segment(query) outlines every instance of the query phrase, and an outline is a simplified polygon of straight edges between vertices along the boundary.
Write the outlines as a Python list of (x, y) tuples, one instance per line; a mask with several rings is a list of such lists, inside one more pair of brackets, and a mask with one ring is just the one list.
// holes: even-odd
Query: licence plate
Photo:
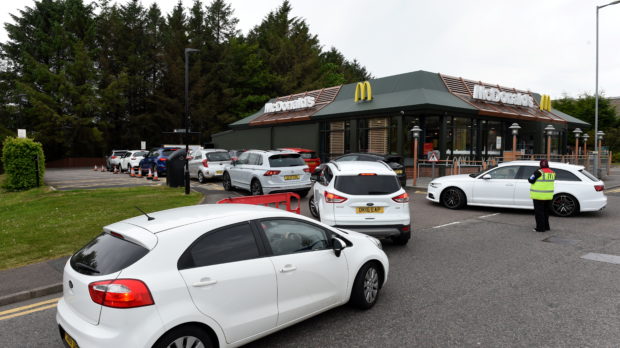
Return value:
[(285, 178), (283, 179), (288, 180), (296, 180), (300, 179), (300, 175), (287, 175), (283, 177)]
[(384, 213), (384, 207), (356, 207), (356, 213), (360, 214), (363, 213)]
[(70, 335), (65, 332), (64, 335), (64, 340), (68, 345), (71, 348), (79, 348), (78, 344), (76, 342)]
[(401, 170), (394, 170), (395, 173), (399, 175), (403, 173), (403, 171)]
[(222, 175), (223, 173), (223, 171), (216, 171), (216, 175)]

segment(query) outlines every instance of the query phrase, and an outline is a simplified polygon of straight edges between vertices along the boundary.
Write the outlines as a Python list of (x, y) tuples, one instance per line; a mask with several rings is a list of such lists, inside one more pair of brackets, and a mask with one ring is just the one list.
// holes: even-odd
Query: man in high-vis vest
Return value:
[(548, 161), (544, 159), (540, 161), (540, 168), (533, 173), (527, 180), (531, 184), (530, 189), (530, 196), (533, 200), (536, 225), (535, 232), (544, 232), (550, 230), (549, 223), (549, 216), (551, 209), (551, 204), (554, 193), (555, 172), (549, 168)]

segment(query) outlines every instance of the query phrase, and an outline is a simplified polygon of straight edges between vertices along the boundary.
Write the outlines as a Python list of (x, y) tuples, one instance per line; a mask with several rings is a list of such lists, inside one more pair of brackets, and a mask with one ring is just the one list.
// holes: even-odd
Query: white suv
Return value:
[(134, 168), (138, 167), (140, 162), (149, 151), (143, 150), (131, 150), (122, 157), (120, 161), (120, 171), (126, 171), (130, 169), (130, 168)]
[(208, 179), (222, 176), (227, 165), (231, 164), (231, 157), (227, 150), (221, 149), (200, 149), (191, 152), (192, 159), (189, 162), (189, 170), (190, 178), (197, 178), (200, 183), (204, 183)]
[(225, 190), (231, 190), (235, 187), (250, 191), (254, 195), (258, 195), (282, 192), (296, 192), (302, 197), (306, 196), (312, 186), (309, 169), (305, 162), (298, 153), (286, 150), (272, 150), (268, 151), (258, 150), (250, 150), (241, 154), (237, 160), (232, 162), (232, 165), (227, 166), (223, 174), (223, 186)]
[(395, 173), (390, 166), (383, 162), (354, 161), (350, 162), (329, 162), (322, 171), (313, 187), (313, 195), (309, 201), (310, 213), (322, 222), (331, 226), (348, 229), (379, 237), (390, 237), (396, 244), (405, 245), (409, 241), (411, 234), (411, 227), (409, 207), (409, 196), (401, 186)]

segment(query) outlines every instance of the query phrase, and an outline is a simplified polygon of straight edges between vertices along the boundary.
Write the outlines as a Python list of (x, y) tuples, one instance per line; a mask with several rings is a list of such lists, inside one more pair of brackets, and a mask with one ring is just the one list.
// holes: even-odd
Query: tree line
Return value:
[(36, 0), (32, 7), (27, 7), (11, 15), (14, 22), (5, 24), (9, 39), (0, 45), (0, 136), (14, 133), (16, 128), (24, 128), (44, 146), (46, 158), (51, 160), (66, 157), (100, 156), (113, 148), (136, 148), (143, 139), (150, 146), (173, 141), (165, 132), (184, 127), (184, 48), (199, 49), (190, 55), (189, 68), (191, 130), (200, 132), (204, 143), (212, 134), (226, 129), (226, 125), (255, 112), (266, 102), (273, 97), (368, 79), (372, 76), (359, 62), (345, 58), (336, 48), (324, 49), (303, 18), (292, 16), (290, 3), (286, 0), (245, 35), (237, 28), (238, 22), (233, 9), (225, 0), (213, 0), (208, 4), (196, 0), (186, 9), (180, 0), (169, 14), (164, 14), (155, 3), (146, 9), (138, 0), (118, 4), (105, 0), (86, 2), (82, 0)]

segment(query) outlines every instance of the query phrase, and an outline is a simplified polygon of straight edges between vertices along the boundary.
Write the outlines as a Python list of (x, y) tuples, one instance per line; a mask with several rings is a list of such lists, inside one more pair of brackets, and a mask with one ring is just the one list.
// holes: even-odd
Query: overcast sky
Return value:
[[(291, 0), (293, 15), (304, 18), (325, 48), (334, 46), (350, 59), (355, 58), (377, 78), (418, 70), (432, 71), (519, 89), (530, 90), (557, 98), (564, 94), (576, 96), (585, 92), (593, 94), (595, 89), (596, 7), (613, 1), (577, 0), (530, 0), (508, 1), (486, 0), (356, 0)], [(600, 9), (599, 36), (599, 88), (608, 96), (620, 96), (620, 4)], [(229, 0), (239, 21), (239, 28), (245, 33), (260, 22), (267, 13), (280, 5), (282, 0)], [(0, 0), (0, 19), (2, 23), (10, 21), (9, 14), (33, 4), (33, 0)], [(165, 14), (169, 12), (178, 0), (157, 1)], [(0, 31), (0, 41), (7, 41), (3, 26)], [(143, 0), (143, 5), (149, 6), (154, 0)], [(193, 0), (184, 0), (186, 7), (191, 6)]]

